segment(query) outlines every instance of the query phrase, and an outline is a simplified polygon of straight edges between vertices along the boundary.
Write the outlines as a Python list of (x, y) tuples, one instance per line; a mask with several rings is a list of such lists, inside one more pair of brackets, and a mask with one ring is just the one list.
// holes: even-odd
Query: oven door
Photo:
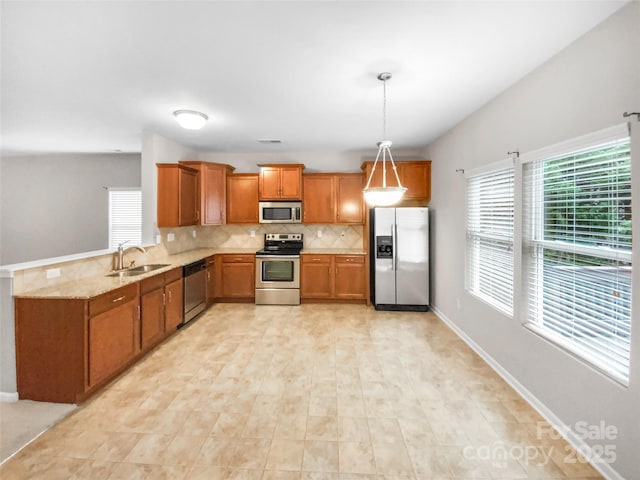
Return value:
[(261, 255), (256, 257), (256, 288), (269, 288), (298, 289), (300, 285), (300, 259), (299, 255)]

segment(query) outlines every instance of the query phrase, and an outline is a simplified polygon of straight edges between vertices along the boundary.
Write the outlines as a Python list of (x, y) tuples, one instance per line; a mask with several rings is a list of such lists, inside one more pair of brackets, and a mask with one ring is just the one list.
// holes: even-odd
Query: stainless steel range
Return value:
[(255, 303), (262, 305), (300, 305), (300, 252), (303, 247), (303, 234), (265, 234), (264, 243), (264, 248), (256, 252), (256, 288)]

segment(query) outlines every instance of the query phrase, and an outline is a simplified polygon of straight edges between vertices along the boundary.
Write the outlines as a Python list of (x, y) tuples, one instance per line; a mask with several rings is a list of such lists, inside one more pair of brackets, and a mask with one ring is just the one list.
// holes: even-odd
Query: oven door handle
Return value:
[(273, 260), (282, 259), (299, 259), (301, 255), (256, 255), (257, 260), (258, 259), (269, 259)]

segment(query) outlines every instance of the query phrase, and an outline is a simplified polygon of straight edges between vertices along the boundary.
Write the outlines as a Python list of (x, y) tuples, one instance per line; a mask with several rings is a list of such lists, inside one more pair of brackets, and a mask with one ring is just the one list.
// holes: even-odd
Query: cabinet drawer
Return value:
[(140, 291), (141, 295), (145, 294), (152, 291), (163, 287), (165, 283), (165, 276), (161, 274), (144, 279), (140, 283)]
[(136, 283), (131, 284), (106, 293), (89, 300), (89, 315), (94, 316), (121, 305), (137, 297), (138, 293), (138, 284)]
[(364, 255), (336, 255), (335, 260), (336, 264), (364, 264), (365, 262)]
[(325, 263), (330, 263), (332, 255), (328, 254), (302, 254), (301, 259), (302, 263), (314, 263), (318, 264)]
[(253, 263), (255, 260), (255, 256), (250, 254), (237, 254), (239, 255), (231, 254), (226, 254), (222, 256), (222, 263)]
[(172, 282), (182, 278), (182, 267), (178, 267), (171, 270), (167, 272), (165, 272), (165, 283), (168, 284)]

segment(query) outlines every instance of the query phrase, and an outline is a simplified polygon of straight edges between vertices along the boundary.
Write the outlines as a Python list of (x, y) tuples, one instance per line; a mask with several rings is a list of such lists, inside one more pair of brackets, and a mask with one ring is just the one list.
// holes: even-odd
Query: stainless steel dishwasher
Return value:
[(184, 315), (183, 326), (205, 310), (206, 306), (206, 278), (205, 274), (206, 266), (206, 261), (203, 259), (183, 266), (184, 288)]

